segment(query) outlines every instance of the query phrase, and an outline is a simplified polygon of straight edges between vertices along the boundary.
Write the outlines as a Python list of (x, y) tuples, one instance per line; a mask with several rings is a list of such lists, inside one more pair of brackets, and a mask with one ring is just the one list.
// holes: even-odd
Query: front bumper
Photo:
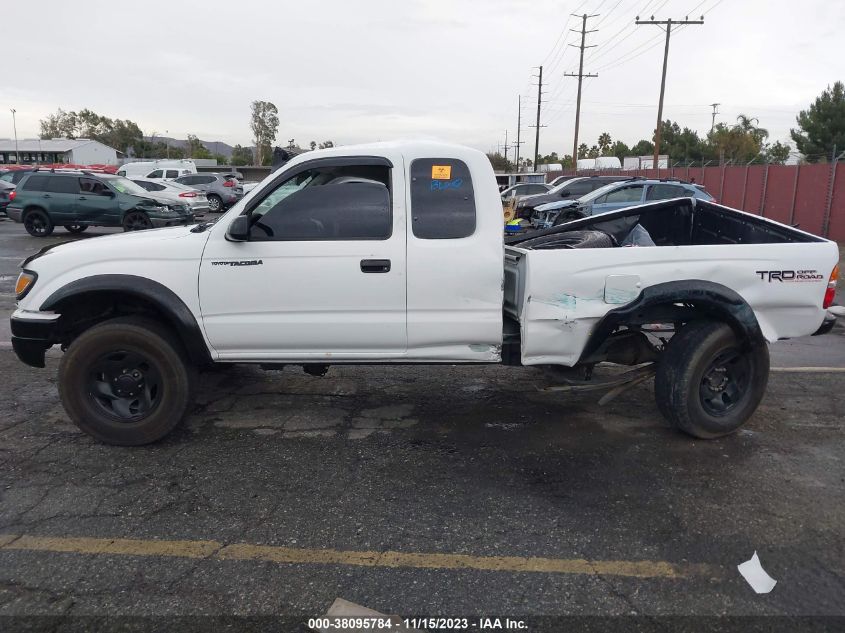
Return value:
[(171, 216), (150, 217), (150, 220), (154, 228), (187, 225), (194, 223), (194, 214), (192, 213), (187, 215)]
[(40, 368), (45, 367), (45, 352), (57, 342), (57, 319), (51, 320), (41, 319), (33, 320), (18, 318), (13, 314), (10, 320), (11, 324), (11, 340), (13, 349), (20, 360), (30, 366)]
[(818, 330), (811, 335), (816, 336), (823, 335), (828, 333), (832, 330), (835, 325), (837, 321), (837, 317), (828, 311), (825, 316), (824, 320)]

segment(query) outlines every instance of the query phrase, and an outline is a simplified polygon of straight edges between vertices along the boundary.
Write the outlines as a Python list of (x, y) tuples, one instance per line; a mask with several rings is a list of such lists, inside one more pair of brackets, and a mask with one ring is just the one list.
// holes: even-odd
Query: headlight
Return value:
[(17, 279), (15, 287), (16, 300), (20, 300), (27, 294), (34, 284), (37, 278), (37, 273), (30, 271), (22, 270)]

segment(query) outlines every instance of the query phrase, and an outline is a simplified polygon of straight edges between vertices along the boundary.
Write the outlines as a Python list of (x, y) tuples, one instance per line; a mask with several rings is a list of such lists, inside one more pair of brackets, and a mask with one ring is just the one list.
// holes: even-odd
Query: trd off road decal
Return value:
[(809, 282), (824, 281), (824, 277), (816, 270), (774, 270), (770, 271), (754, 271), (759, 275), (761, 280), (772, 282)]
[(250, 266), (263, 265), (263, 261), (259, 259), (260, 260), (250, 260), (228, 261), (211, 261), (212, 266)]

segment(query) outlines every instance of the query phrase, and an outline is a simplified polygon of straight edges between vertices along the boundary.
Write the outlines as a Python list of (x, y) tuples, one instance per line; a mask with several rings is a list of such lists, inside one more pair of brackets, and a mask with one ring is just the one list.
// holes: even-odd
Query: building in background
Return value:
[[(41, 164), (110, 165), (118, 165), (124, 157), (123, 153), (95, 140), (79, 138), (75, 139), (55, 138), (51, 139), (21, 139), (17, 141), (17, 149), (15, 139), (0, 139), (0, 165), (19, 164)], [(20, 155), (20, 161), (16, 155), (16, 148)]]

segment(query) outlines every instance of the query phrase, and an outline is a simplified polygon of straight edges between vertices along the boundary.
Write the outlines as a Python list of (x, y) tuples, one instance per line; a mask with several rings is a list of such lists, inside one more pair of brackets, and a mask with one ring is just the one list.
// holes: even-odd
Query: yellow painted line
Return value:
[(718, 571), (708, 565), (696, 564), (674, 564), (663, 561), (648, 561), (562, 559), (535, 557), (493, 556), (478, 556), (462, 554), (359, 551), (268, 546), (243, 543), (227, 545), (215, 541), (155, 540), (73, 537), (53, 537), (0, 534), (0, 552), (13, 550), (103, 555), (152, 556), (183, 558), (207, 558), (216, 560), (261, 561), (285, 564), (343, 565), (388, 568), (402, 568), (493, 571), (502, 572), (622, 576), (641, 578), (679, 578), (704, 575), (714, 577), (719, 575)]
[(845, 367), (807, 366), (802, 367), (772, 367), (771, 372), (790, 373), (845, 373)]

